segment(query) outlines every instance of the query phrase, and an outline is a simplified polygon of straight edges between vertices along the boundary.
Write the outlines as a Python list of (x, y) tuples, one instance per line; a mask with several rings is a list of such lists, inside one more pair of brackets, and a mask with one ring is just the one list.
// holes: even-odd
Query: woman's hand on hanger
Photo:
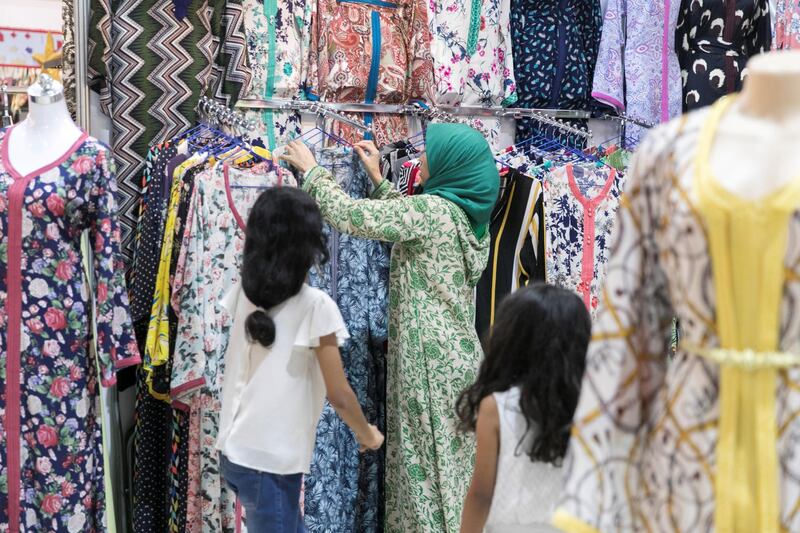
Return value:
[(279, 156), (281, 160), (285, 161), (297, 169), (304, 174), (313, 168), (317, 165), (316, 159), (310, 149), (300, 140), (296, 140), (287, 145), (284, 153)]
[(369, 176), (376, 188), (383, 180), (380, 168), (380, 154), (378, 149), (374, 142), (365, 140), (359, 142), (354, 145), (354, 149), (360, 158)]

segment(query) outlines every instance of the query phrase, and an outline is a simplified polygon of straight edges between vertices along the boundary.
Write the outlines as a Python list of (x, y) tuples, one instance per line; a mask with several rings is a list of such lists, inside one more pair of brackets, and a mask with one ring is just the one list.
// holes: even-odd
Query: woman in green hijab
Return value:
[(499, 192), (499, 178), (491, 151), (482, 134), (462, 124), (431, 124), (427, 130), (426, 153), (421, 159), (422, 194), (404, 198), (381, 178), (378, 150), (372, 142), (359, 143), (355, 148), (376, 188), (371, 199), (353, 200), (339, 187), (330, 173), (317, 165), (311, 152), (300, 141), (290, 144), (282, 158), (305, 173), (303, 188), (316, 199), (327, 222), (341, 232), (364, 238), (393, 242), (390, 282), (387, 424), (386, 533), (458, 532), (462, 505), (470, 481), (474, 460), (474, 442), (456, 431), (455, 403), (460, 392), (473, 382), (483, 355), (475, 329), (474, 288), (487, 264), (489, 249), (488, 223)]

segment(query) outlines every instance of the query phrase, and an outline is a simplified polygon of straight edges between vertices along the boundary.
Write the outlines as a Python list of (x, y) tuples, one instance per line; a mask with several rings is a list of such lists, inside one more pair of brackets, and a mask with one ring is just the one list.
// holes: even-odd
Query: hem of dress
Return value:
[(116, 370), (119, 370), (127, 368), (131, 366), (134, 366), (142, 363), (142, 359), (140, 355), (123, 359), (114, 362), (114, 366)]
[(621, 112), (625, 112), (625, 106), (622, 102), (615, 98), (607, 94), (600, 92), (596, 91), (592, 91), (591, 95), (594, 99), (599, 101), (610, 105), (616, 109)]
[(173, 399), (177, 398), (186, 392), (203, 386), (206, 382), (205, 378), (201, 377), (182, 384), (176, 387), (171, 389), (170, 394)]
[(174, 409), (176, 409), (180, 410), (184, 412), (189, 412), (190, 408), (189, 404), (186, 403), (179, 400), (172, 400), (171, 405)]
[(554, 526), (567, 533), (601, 533), (600, 530), (593, 527), (582, 520), (575, 517), (569, 513), (561, 509), (558, 509), (553, 516), (551, 523)]

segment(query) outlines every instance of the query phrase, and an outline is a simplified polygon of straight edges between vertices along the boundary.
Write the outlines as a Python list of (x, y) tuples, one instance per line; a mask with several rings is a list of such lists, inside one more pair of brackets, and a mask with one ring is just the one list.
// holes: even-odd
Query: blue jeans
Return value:
[(222, 477), (238, 497), (246, 512), (247, 529), (249, 533), (306, 533), (299, 506), (302, 481), (302, 474), (286, 475), (279, 475), (259, 471), (231, 463), (225, 456), (221, 456), (221, 467)]

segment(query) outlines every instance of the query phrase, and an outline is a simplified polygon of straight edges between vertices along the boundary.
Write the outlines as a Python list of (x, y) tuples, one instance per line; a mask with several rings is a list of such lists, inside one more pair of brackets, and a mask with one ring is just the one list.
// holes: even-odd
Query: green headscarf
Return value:
[(423, 188), (423, 193), (440, 196), (454, 203), (466, 213), (475, 236), (481, 239), (487, 232), (488, 224), (499, 193), (500, 180), (492, 152), (486, 140), (478, 131), (464, 124), (436, 123), (428, 126), (426, 138), (426, 153), (430, 176)]

